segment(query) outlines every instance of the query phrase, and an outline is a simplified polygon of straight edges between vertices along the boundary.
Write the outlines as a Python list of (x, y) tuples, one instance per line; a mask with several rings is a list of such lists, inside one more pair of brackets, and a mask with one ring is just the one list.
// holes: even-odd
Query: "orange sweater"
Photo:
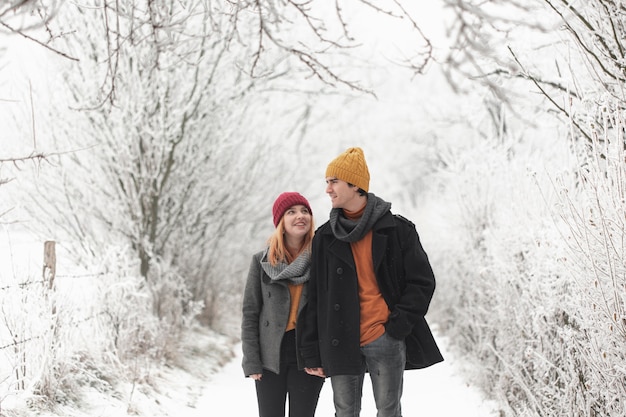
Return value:
[[(385, 331), (384, 324), (387, 322), (390, 312), (378, 286), (374, 270), (372, 255), (372, 231), (370, 230), (361, 240), (351, 243), (351, 247), (355, 263), (358, 282), (360, 306), (360, 342), (361, 346), (372, 342), (382, 335)], [(362, 216), (365, 206), (357, 212), (351, 212), (344, 210), (346, 217), (352, 220), (356, 220)]]
[(289, 283), (288, 286), (290, 294), (291, 303), (290, 305), (290, 309), (286, 330), (287, 332), (296, 328), (296, 323), (299, 305), (300, 300), (303, 288), (303, 284), (293, 284)]

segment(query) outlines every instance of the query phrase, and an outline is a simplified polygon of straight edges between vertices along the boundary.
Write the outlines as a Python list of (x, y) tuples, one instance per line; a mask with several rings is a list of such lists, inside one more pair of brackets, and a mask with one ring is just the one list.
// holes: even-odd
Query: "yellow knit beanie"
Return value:
[(351, 147), (330, 162), (326, 170), (326, 177), (334, 177), (354, 185), (368, 193), (370, 176), (362, 149), (358, 147)]

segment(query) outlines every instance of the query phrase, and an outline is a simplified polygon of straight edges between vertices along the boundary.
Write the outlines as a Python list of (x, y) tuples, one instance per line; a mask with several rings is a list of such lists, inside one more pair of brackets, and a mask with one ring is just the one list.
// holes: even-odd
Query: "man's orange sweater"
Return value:
[[(381, 294), (375, 275), (372, 257), (372, 231), (370, 230), (360, 241), (350, 243), (355, 263), (358, 280), (360, 307), (360, 345), (362, 346), (372, 342), (382, 335), (385, 331), (384, 324), (387, 322), (390, 312), (386, 303)], [(361, 217), (364, 211), (365, 207), (356, 212), (350, 212), (344, 209), (344, 213), (348, 219), (355, 221)]]

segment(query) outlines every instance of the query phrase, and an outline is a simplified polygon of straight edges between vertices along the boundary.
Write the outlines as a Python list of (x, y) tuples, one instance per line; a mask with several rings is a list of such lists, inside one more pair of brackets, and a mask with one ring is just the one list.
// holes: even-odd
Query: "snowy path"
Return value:
[[(498, 414), (493, 403), (485, 400), (478, 390), (468, 385), (454, 369), (455, 359), (447, 351), (444, 338), (436, 338), (446, 361), (426, 369), (405, 372), (405, 386), (402, 405), (404, 417), (496, 417)], [(224, 367), (220, 373), (214, 375), (196, 405), (198, 416), (217, 416), (208, 410), (218, 410), (220, 415), (253, 417), (257, 416), (256, 397), (253, 381), (243, 377), (241, 366), (241, 349), (239, 344), (236, 348), (238, 355)], [(328, 379), (323, 387), (316, 414), (317, 417), (333, 417), (334, 413), (330, 381)], [(361, 417), (375, 417), (376, 413), (368, 377), (366, 377)]]

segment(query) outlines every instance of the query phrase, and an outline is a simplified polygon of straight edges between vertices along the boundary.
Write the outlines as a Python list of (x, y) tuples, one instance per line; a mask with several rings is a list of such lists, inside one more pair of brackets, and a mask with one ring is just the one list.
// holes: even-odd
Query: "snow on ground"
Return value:
[(137, 359), (137, 364), (129, 366), (124, 380), (117, 377), (115, 370), (103, 368), (96, 370), (102, 374), (100, 379), (93, 379), (90, 384), (75, 385), (69, 393), (67, 387), (60, 387), (59, 395), (67, 397), (53, 405), (45, 404), (44, 400), (23, 392), (2, 398), (0, 416), (15, 417), (121, 417), (125, 416), (146, 417), (213, 417), (222, 415), (213, 412), (211, 408), (197, 408), (199, 398), (207, 395), (206, 387), (208, 382), (223, 375), (223, 367), (233, 356), (233, 338), (219, 334), (198, 326), (188, 331), (182, 338), (178, 355), (168, 363), (161, 364)]
[[(445, 338), (436, 337), (446, 361), (422, 370), (405, 371), (405, 385), (402, 404), (404, 417), (449, 417), (453, 416), (474, 417), (495, 417), (499, 415), (496, 404), (484, 398), (478, 388), (470, 385), (460, 374), (459, 368), (462, 364), (448, 352)], [(241, 345), (235, 347), (237, 355), (221, 369), (219, 373), (212, 375), (204, 392), (196, 404), (197, 413), (192, 413), (187, 417), (214, 416), (257, 416), (256, 396), (253, 381), (243, 377), (241, 365)], [(324, 384), (316, 413), (318, 417), (334, 417), (331, 385), (329, 379)], [(368, 378), (366, 376), (361, 417), (375, 417), (376, 411)]]
[[(55, 404), (50, 411), (44, 411), (26, 398), (5, 398), (2, 404), (4, 415), (14, 417), (119, 417), (126, 416), (149, 417), (206, 417), (239, 416), (253, 417), (258, 415), (254, 382), (248, 378), (244, 378), (241, 366), (241, 345), (229, 337), (214, 333), (204, 328), (194, 328), (185, 338), (179, 355), (174, 363), (160, 366), (154, 365), (142, 370), (136, 381), (118, 382), (109, 387), (97, 386), (83, 386), (77, 394), (78, 399), (65, 404)], [(403, 417), (498, 417), (497, 404), (486, 399), (477, 388), (469, 384), (461, 374), (461, 369), (467, 364), (452, 356), (446, 344), (446, 339), (435, 335), (446, 361), (425, 369), (405, 372), (405, 386), (403, 398)], [(331, 385), (328, 379), (323, 388), (316, 413), (317, 417), (334, 417)], [(376, 413), (369, 380), (366, 376), (361, 417), (375, 417)]]

